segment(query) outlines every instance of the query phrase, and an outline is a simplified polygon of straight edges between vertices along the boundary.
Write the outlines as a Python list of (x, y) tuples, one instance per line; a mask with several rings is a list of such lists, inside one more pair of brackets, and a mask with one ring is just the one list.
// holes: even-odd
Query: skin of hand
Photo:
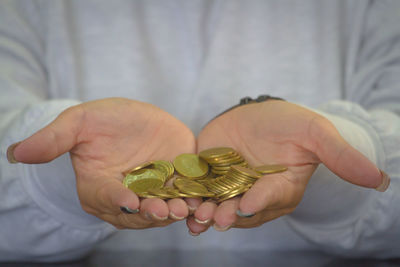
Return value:
[(223, 202), (218, 205), (212, 202), (204, 202), (197, 209), (193, 217), (187, 218), (187, 224), (192, 235), (197, 235), (206, 230), (213, 223), (215, 230), (224, 231), (232, 227), (242, 228), (257, 227), (269, 221), (292, 212), (301, 200), (308, 182), (319, 163), (323, 163), (333, 172), (343, 179), (356, 185), (371, 188), (376, 188), (383, 184), (387, 187), (389, 178), (364, 156), (348, 144), (329, 121), (317, 113), (288, 102), (275, 100), (260, 103), (245, 105), (234, 109), (218, 117), (212, 121), (203, 129), (198, 138), (198, 151), (213, 147), (227, 146), (235, 149), (248, 161), (250, 166), (258, 166), (266, 164), (281, 164), (289, 167), (287, 171), (263, 176), (241, 197), (237, 197)]
[[(110, 98), (84, 103), (70, 108), (61, 113), (53, 122), (30, 137), (12, 147), (8, 152), (15, 161), (25, 163), (41, 163), (48, 162), (69, 151), (76, 176), (77, 188), (82, 208), (87, 212), (100, 218), (110, 223), (119, 229), (126, 228), (138, 229), (152, 227), (164, 226), (187, 217), (189, 212), (186, 202), (181, 199), (176, 199), (166, 202), (160, 199), (146, 199), (141, 201), (134, 193), (122, 185), (123, 171), (147, 161), (160, 159), (171, 160), (176, 156), (182, 153), (194, 153), (196, 145), (195, 137), (191, 131), (182, 123), (169, 114), (152, 105), (123, 98)], [(123, 213), (120, 207), (126, 207), (132, 214)]]

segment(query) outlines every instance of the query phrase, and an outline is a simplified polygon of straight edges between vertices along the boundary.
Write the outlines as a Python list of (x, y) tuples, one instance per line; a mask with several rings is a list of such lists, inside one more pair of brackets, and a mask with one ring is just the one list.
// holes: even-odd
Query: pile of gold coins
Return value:
[[(238, 152), (231, 148), (227, 147), (218, 147), (205, 150), (197, 154), (181, 154), (174, 159), (173, 163), (162, 160), (150, 161), (123, 172), (125, 176), (123, 184), (142, 198), (159, 198), (164, 199), (181, 198), (185, 197), (194, 198), (202, 197), (211, 199), (217, 202), (221, 202), (244, 193), (260, 178), (264, 175), (269, 174), (286, 171), (287, 167), (280, 165), (265, 165), (251, 168)], [(170, 179), (174, 179), (172, 183), (167, 183)]]

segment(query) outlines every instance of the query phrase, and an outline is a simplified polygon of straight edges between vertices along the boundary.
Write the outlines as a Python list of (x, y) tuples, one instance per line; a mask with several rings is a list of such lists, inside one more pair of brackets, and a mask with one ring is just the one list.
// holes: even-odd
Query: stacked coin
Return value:
[(143, 164), (129, 170), (125, 172), (126, 174), (123, 184), (134, 192), (138, 194), (146, 192), (150, 189), (157, 188), (162, 188), (167, 180), (173, 176), (174, 172), (174, 167), (170, 162), (162, 160), (158, 160), (156, 161), (147, 162)]
[(216, 148), (211, 148), (200, 152), (199, 154), (200, 158), (204, 159), (211, 167), (211, 173), (218, 175), (223, 175), (227, 173), (232, 165), (244, 166), (245, 168), (248, 164), (241, 156), (238, 152), (231, 148), (227, 147), (218, 147)]
[(209, 167), (206, 161), (205, 161), (195, 154), (181, 154), (174, 159), (173, 164), (175, 168), (175, 169), (181, 176), (186, 177), (192, 179), (199, 179), (203, 178), (207, 176), (209, 172)]
[(262, 177), (262, 174), (251, 169), (241, 166), (235, 165), (231, 166), (227, 173), (224, 175), (214, 179), (209, 179), (202, 184), (205, 185), (209, 191), (213, 192), (216, 195), (214, 199), (219, 202), (232, 198), (245, 192), (256, 182), (256, 180)]
[[(209, 198), (217, 202), (221, 202), (244, 193), (263, 175), (285, 171), (287, 168), (281, 165), (269, 165), (259, 166), (255, 168), (249, 168), (247, 163), (234, 149), (225, 147), (220, 147), (204, 150), (199, 155), (193, 154), (182, 154), (176, 157), (173, 164), (167, 161), (160, 160), (147, 162), (124, 172), (125, 178), (122, 183), (134, 192), (140, 197), (145, 198), (156, 198), (167, 199), (187, 197), (195, 198), (200, 197)], [(167, 186), (166, 182), (173, 177), (175, 178), (172, 185)]]
[(200, 183), (197, 182), (190, 179), (182, 178), (176, 178), (174, 182), (174, 186), (176, 187), (182, 192), (192, 196), (193, 197), (214, 197), (215, 195), (214, 193), (208, 190), (205, 186)]

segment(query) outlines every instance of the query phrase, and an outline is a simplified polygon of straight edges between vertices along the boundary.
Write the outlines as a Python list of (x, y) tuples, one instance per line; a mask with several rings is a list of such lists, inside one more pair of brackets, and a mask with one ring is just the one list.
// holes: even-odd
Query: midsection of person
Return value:
[[(84, 101), (115, 96), (125, 97), (151, 103), (164, 109), (184, 122), (196, 133), (212, 118), (223, 110), (237, 103), (241, 97), (270, 94), (308, 105), (312, 105), (341, 97), (343, 80), (341, 68), (345, 45), (338, 24), (341, 19), (340, 8), (336, 2), (329, 3), (320, 9), (311, 1), (304, 3), (270, 3), (255, 1), (251, 4), (238, 1), (223, 2), (183, 1), (171, 1), (167, 3), (143, 2), (129, 2), (118, 4), (105, 1), (76, 1), (71, 3), (61, 2), (48, 3), (49, 16), (46, 22), (49, 38), (47, 57), (50, 85), (49, 90), (52, 98), (77, 98)], [(98, 248), (138, 249), (171, 248), (208, 249), (212, 248), (247, 249), (281, 248), (292, 249), (307, 248), (306, 244), (284, 222), (283, 218), (258, 228), (247, 230), (233, 230), (216, 235), (213, 229), (195, 239), (188, 234), (184, 223), (180, 222), (163, 229), (155, 229), (139, 231), (121, 231)], [(322, 18), (329, 8), (330, 18)], [(140, 238), (141, 242), (131, 242)], [(323, 19), (325, 24), (318, 24)]]
[[(43, 33), (46, 44), (45, 53), (49, 98), (71, 98), (83, 101), (118, 96), (151, 103), (167, 111), (185, 123), (197, 134), (205, 124), (217, 114), (238, 102), (241, 97), (270, 94), (310, 106), (345, 97), (346, 88), (344, 73), (349, 74), (352, 57), (349, 53), (344, 24), (363, 19), (358, 12), (352, 14), (351, 3), (348, 7), (337, 2), (327, 2), (323, 5), (316, 5), (314, 1), (296, 3), (255, 1), (250, 4), (238, 1), (220, 2), (187, 1), (113, 3), (105, 1), (46, 2), (44, 22), (47, 30)], [(297, 235), (285, 222), (285, 217), (254, 229), (244, 230), (232, 229), (224, 233), (216, 234), (212, 229), (196, 238), (189, 236), (185, 223), (179, 222), (165, 228), (138, 231), (120, 231), (102, 245), (98, 249), (153, 249), (157, 248), (200, 249), (216, 248), (239, 249), (305, 249), (313, 247)], [(324, 166), (320, 166), (320, 175), (333, 176)], [(352, 18), (344, 17), (342, 12), (345, 8)], [(361, 32), (354, 32), (352, 38), (358, 38)], [(68, 173), (62, 174), (73, 176), (72, 165)], [(36, 171), (40, 174), (41, 166), (35, 166)], [(45, 166), (43, 173), (49, 172)]]
[[(50, 85), (49, 90), (52, 98), (77, 98), (83, 101), (114, 96), (125, 97), (155, 104), (180, 119), (197, 133), (205, 123), (218, 113), (237, 102), (241, 97), (268, 94), (279, 96), (288, 100), (313, 105), (342, 97), (344, 56), (346, 47), (340, 22), (345, 19), (340, 13), (342, 7), (336, 2), (328, 3), (323, 7), (315, 5), (313, 1), (302, 3), (268, 3), (260, 1), (245, 4), (239, 1), (220, 2), (216, 1), (210, 2), (196, 1), (192, 2), (174, 1), (163, 4), (152, 2), (125, 2), (121, 4), (105, 2), (77, 1), (72, 3), (60, 2), (48, 3), (48, 17), (46, 21), (48, 36), (47, 60)], [(329, 11), (330, 17), (323, 17)]]

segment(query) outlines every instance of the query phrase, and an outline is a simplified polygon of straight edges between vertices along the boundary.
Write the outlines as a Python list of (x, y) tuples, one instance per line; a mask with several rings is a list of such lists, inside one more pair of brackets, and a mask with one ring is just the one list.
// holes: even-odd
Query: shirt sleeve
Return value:
[(316, 111), (323, 115), (332, 122), (347, 141), (366, 156), (391, 177), (391, 183), (387, 191), (383, 193), (351, 185), (337, 177), (321, 164), (311, 179), (302, 201), (294, 213), (286, 217), (287, 222), (303, 237), (327, 252), (354, 257), (366, 257), (387, 258), (400, 256), (400, 180), (400, 37), (400, 3), (393, 1), (371, 1), (364, 14), (361, 35), (350, 40), (349, 60), (346, 72), (348, 78), (344, 85), (344, 101), (334, 101), (320, 106)]
[(6, 151), (8, 146), (27, 137), (50, 122), (63, 110), (80, 102), (68, 99), (49, 100), (52, 92), (48, 89), (45, 62), (45, 50), (41, 34), (39, 15), (33, 17), (28, 14), (40, 14), (40, 8), (32, 1), (3, 1), (0, 10), (0, 143), (1, 151), (0, 170), (0, 261), (22, 260), (27, 261), (52, 261), (69, 260), (84, 256), (100, 240), (104, 239), (116, 230), (112, 226), (86, 213), (81, 209), (75, 187), (75, 177), (68, 153), (48, 164), (33, 165), (19, 164), (9, 164), (6, 157)]

